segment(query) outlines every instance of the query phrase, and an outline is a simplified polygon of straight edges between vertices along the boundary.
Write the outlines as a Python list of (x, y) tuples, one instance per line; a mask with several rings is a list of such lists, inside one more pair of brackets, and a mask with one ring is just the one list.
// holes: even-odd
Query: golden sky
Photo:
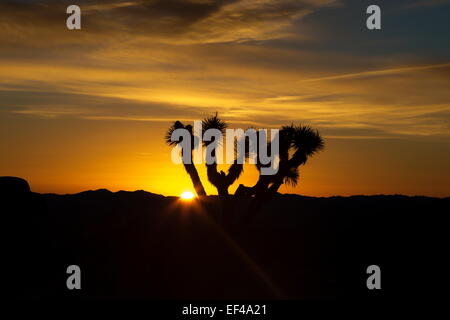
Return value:
[[(0, 175), (12, 175), (26, 178), (36, 192), (72, 193), (88, 189), (133, 190), (142, 189), (167, 195), (178, 195), (185, 190), (192, 190), (192, 185), (182, 166), (171, 164), (169, 147), (164, 144), (164, 135), (173, 120), (191, 122), (217, 112), (235, 128), (276, 128), (292, 122), (312, 125), (325, 137), (326, 149), (312, 158), (301, 170), (301, 181), (296, 187), (281, 187), (280, 192), (319, 196), (362, 194), (397, 194), (443, 196), (450, 196), (450, 86), (449, 1), (377, 1), (382, 10), (382, 30), (370, 31), (365, 27), (366, 9), (371, 1), (305, 0), (212, 0), (44, 1), (20, 0), (0, 2)], [(77, 3), (82, 9), (82, 31), (67, 30), (65, 7)], [(256, 182), (257, 170), (248, 165), (243, 176), (232, 189), (240, 183), (250, 186)], [(204, 167), (199, 167), (207, 193), (216, 193), (205, 177)]]

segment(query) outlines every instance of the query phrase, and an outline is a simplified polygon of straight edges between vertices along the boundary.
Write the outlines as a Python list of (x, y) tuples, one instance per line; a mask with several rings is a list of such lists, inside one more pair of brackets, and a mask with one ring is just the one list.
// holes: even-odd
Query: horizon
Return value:
[[(0, 176), (16, 176), (26, 179), (35, 193), (72, 194), (100, 187), (110, 190), (150, 190), (156, 194), (179, 196), (182, 192), (195, 190), (182, 165), (171, 163), (171, 148), (165, 144), (164, 134), (175, 120), (191, 123), (218, 112), (231, 128), (276, 128), (291, 124), (307, 124), (318, 130), (325, 140), (325, 149), (312, 157), (301, 167), (299, 183), (295, 187), (282, 185), (279, 193), (318, 197), (365, 195), (402, 195), (446, 198), (450, 195), (450, 44), (448, 40), (450, 1), (376, 1), (382, 9), (382, 30), (368, 30), (365, 25), (368, 0), (264, 0), (255, 2), (244, 0), (182, 0), (178, 1), (106, 0), (86, 1), (21, 0), (1, 2), (0, 7), (0, 67), (3, 71), (0, 80)], [(82, 8), (81, 30), (68, 30), (66, 26), (66, 6), (76, 4)], [(229, 188), (232, 194), (240, 184), (251, 186), (259, 179), (255, 166), (246, 164), (241, 178)], [(204, 165), (198, 165), (199, 174), (208, 195), (217, 194), (214, 186), (209, 183)]]
[[(295, 193), (280, 193), (279, 191), (278, 195), (291, 195), (303, 197), (318, 198), (329, 198), (340, 197), (344, 198), (355, 197), (377, 197), (379, 196), (394, 197), (398, 196), (403, 197), (421, 197), (430, 198), (445, 199), (450, 198), (450, 196), (429, 196), (417, 194), (416, 195), (396, 194), (362, 194), (342, 195), (318, 196), (311, 196), (303, 194)], [(143, 192), (161, 196), (165, 197), (169, 197), (180, 198), (180, 195), (162, 194), (153, 192), (149, 190), (142, 189), (130, 190), (116, 189), (118, 190), (112, 190), (105, 188), (90, 189), (72, 193), (60, 193), (46, 192), (42, 193), (40, 192), (36, 192), (31, 188), (31, 192), (46, 195), (56, 195), (61, 196), (72, 195), (76, 195), (84, 192), (88, 192), (107, 191), (111, 193), (126, 192), (131, 192), (129, 193), (138, 192)], [(216, 194), (208, 194), (207, 197), (212, 196), (219, 196)], [(233, 193), (229, 196), (235, 196)], [(193, 198), (199, 198), (197, 195)]]

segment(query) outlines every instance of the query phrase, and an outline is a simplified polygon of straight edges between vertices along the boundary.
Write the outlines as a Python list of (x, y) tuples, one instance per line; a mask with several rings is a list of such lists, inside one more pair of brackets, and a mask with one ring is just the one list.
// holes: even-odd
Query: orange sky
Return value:
[[(439, 24), (449, 23), (438, 19), (450, 8), (445, 0), (424, 6), (417, 0), (414, 7), (403, 1), (383, 5), (383, 29), (376, 34), (370, 32), (354, 17), (359, 13), (364, 21), (364, 2), (323, 0), (293, 1), (289, 0), (227, 1), (192, 0), (174, 1), (78, 1), (82, 11), (82, 31), (66, 30), (64, 7), (51, 0), (37, 2), (29, 0), (0, 3), (0, 175), (12, 175), (26, 178), (36, 192), (72, 193), (88, 189), (132, 190), (141, 189), (168, 195), (178, 195), (185, 190), (192, 190), (192, 185), (183, 167), (171, 164), (169, 147), (164, 144), (163, 135), (173, 120), (191, 121), (201, 119), (216, 112), (234, 128), (260, 127), (275, 128), (292, 122), (313, 125), (325, 137), (326, 149), (312, 158), (302, 170), (300, 184), (294, 188), (283, 186), (280, 191), (316, 196), (393, 193), (415, 195), (450, 196), (450, 67), (448, 39)], [(232, 189), (240, 183), (251, 185), (257, 181), (257, 171), (248, 165), (243, 176)], [(436, 21), (435, 28), (424, 20), (423, 25), (411, 24), (421, 12), (428, 9), (427, 18)], [(204, 167), (199, 169), (208, 193), (216, 192), (206, 180)]]

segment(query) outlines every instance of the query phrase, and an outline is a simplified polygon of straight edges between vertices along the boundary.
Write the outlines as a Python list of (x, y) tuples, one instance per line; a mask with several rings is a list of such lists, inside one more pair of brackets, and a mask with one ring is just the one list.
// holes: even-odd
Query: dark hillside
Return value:
[[(48, 297), (89, 298), (225, 299), (246, 299), (253, 298), (276, 299), (345, 298), (416, 296), (437, 294), (440, 278), (447, 273), (444, 262), (447, 254), (444, 217), (449, 211), (450, 199), (397, 196), (366, 196), (315, 198), (292, 195), (277, 195), (250, 223), (243, 223), (241, 217), (248, 204), (248, 198), (230, 198), (226, 201), (214, 196), (188, 203), (182, 202), (177, 197), (166, 197), (142, 191), (113, 193), (107, 190), (89, 191), (71, 195), (36, 194), (29, 191), (21, 181), (2, 179), (1, 183), (6, 251), (7, 281), (12, 296), (44, 298)], [(366, 267), (373, 264), (379, 265), (382, 271), (382, 290), (377, 292), (366, 290)], [(66, 287), (66, 267), (73, 264), (79, 265), (82, 271), (82, 291), (69, 291)], [(30, 268), (34, 275), (30, 281)]]

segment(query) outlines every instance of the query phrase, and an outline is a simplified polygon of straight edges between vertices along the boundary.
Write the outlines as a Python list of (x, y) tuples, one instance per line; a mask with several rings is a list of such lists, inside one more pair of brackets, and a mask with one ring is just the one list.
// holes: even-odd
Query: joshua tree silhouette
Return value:
[(171, 146), (179, 144), (183, 140), (177, 141), (172, 141), (171, 137), (173, 132), (177, 129), (185, 129), (189, 132), (191, 139), (191, 149), (190, 156), (191, 160), (190, 163), (183, 163), (184, 167), (186, 171), (189, 175), (192, 181), (195, 190), (198, 196), (206, 196), (206, 193), (202, 183), (199, 177), (198, 172), (193, 162), (192, 152), (197, 144), (199, 143), (193, 133), (193, 129), (191, 125), (185, 125), (179, 121), (175, 121), (171, 127), (168, 130), (165, 136), (165, 140), (167, 144)]
[[(210, 164), (206, 163), (208, 180), (215, 186), (218, 191), (219, 196), (229, 196), (228, 188), (239, 178), (243, 171), (243, 164), (239, 164), (235, 154), (235, 159), (233, 163), (229, 168), (227, 174), (222, 171), (219, 172), (217, 168), (217, 160)], [(207, 117), (202, 121), (202, 125), (203, 133), (210, 129), (215, 129), (219, 131), (223, 136), (228, 125), (226, 122), (219, 118), (217, 112), (215, 116)], [(205, 147), (214, 142), (214, 140), (210, 141), (203, 141)], [(211, 151), (211, 156), (216, 159), (215, 149)], [(249, 153), (245, 153), (245, 157), (247, 157)]]
[[(308, 126), (296, 125), (282, 126), (279, 132), (279, 155), (280, 159), (278, 172), (274, 175), (260, 175), (256, 184), (252, 187), (247, 187), (241, 184), (236, 191), (236, 195), (240, 195), (255, 196), (250, 205), (247, 216), (248, 219), (258, 212), (264, 202), (268, 200), (277, 192), (281, 185), (285, 183), (295, 186), (298, 182), (300, 176), (299, 171), (299, 167), (307, 162), (308, 158), (320, 151), (324, 148), (324, 142), (318, 131)], [(262, 164), (257, 160), (256, 168), (261, 172)]]
[[(299, 176), (299, 167), (307, 162), (308, 158), (320, 151), (324, 148), (324, 142), (318, 131), (308, 126), (296, 126), (292, 124), (289, 126), (283, 126), (280, 131), (280, 160), (278, 173), (272, 176), (261, 176), (257, 184), (258, 188), (255, 192), (262, 191), (259, 189), (261, 185), (270, 193), (276, 193), (283, 183), (290, 184), (295, 186), (298, 182)], [(258, 171), (262, 166), (257, 164)]]
[[(259, 149), (256, 156), (256, 166), (260, 173), (257, 183), (251, 187), (247, 187), (241, 184), (235, 194), (239, 196), (254, 196), (250, 209), (254, 214), (258, 211), (262, 203), (267, 200), (277, 192), (282, 184), (297, 185), (300, 176), (299, 167), (307, 162), (308, 158), (320, 151), (324, 148), (324, 142), (318, 131), (308, 126), (296, 125), (283, 126), (279, 131), (279, 165), (277, 173), (273, 175), (261, 175), (261, 169), (265, 166), (258, 159)], [(238, 163), (239, 155), (235, 154), (235, 160), (226, 173), (217, 169), (217, 161), (206, 163), (208, 180), (215, 186), (220, 196), (229, 196), (228, 189), (240, 176), (243, 172), (244, 166)], [(186, 129), (191, 139), (190, 163), (183, 162), (186, 171), (190, 176), (196, 192), (200, 196), (206, 195), (204, 188), (192, 159), (192, 153), (200, 141), (194, 136), (192, 126), (176, 121), (168, 130), (165, 137), (166, 144), (177, 145), (183, 141), (172, 141), (171, 136), (176, 129)], [(215, 141), (216, 136), (212, 135), (211, 140), (203, 139), (207, 130), (214, 129), (222, 138), (228, 125), (224, 120), (220, 119), (217, 113), (202, 120), (202, 133), (204, 146), (208, 148), (213, 143), (222, 143), (222, 141)], [(245, 158), (249, 158), (249, 141), (246, 139)], [(211, 148), (211, 157), (216, 161), (216, 148)], [(270, 142), (267, 142), (267, 151), (271, 150)], [(261, 140), (262, 136), (257, 132), (257, 138)], [(258, 149), (261, 144), (257, 143)]]

